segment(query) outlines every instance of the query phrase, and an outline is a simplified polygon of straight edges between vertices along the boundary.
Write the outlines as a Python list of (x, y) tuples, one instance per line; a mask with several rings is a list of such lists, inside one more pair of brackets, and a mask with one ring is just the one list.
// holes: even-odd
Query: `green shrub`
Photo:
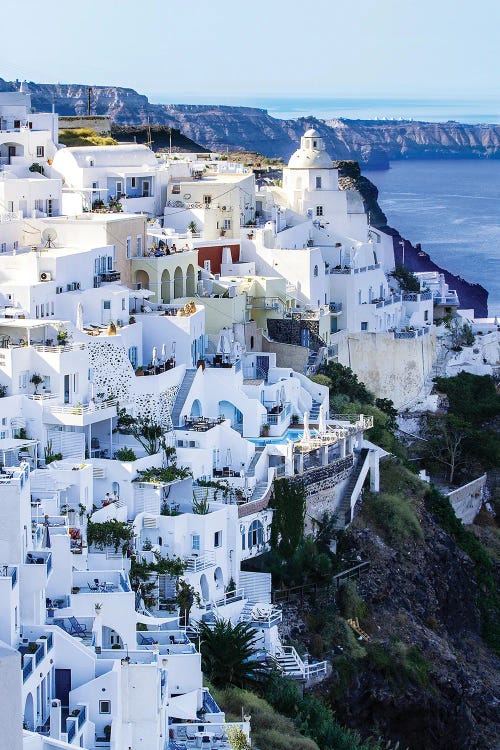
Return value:
[(372, 493), (366, 497), (363, 509), (363, 514), (368, 517), (391, 545), (397, 546), (409, 540), (417, 541), (423, 538), (423, 533), (414, 509), (409, 501), (400, 494), (388, 494), (383, 492), (377, 495)]
[(116, 459), (123, 462), (130, 462), (135, 461), (137, 457), (135, 453), (131, 448), (127, 447), (123, 447), (116, 451)]
[(357, 618), (362, 619), (366, 616), (367, 610), (366, 603), (359, 595), (355, 581), (351, 580), (344, 581), (339, 589), (337, 596), (337, 601), (339, 610), (344, 618), (349, 619)]
[(396, 641), (392, 643), (367, 643), (367, 655), (366, 659), (370, 669), (383, 674), (386, 680), (395, 685), (403, 686), (407, 684), (416, 684), (423, 688), (430, 687), (430, 678), (431, 666), (416, 646), (408, 646), (400, 641)]

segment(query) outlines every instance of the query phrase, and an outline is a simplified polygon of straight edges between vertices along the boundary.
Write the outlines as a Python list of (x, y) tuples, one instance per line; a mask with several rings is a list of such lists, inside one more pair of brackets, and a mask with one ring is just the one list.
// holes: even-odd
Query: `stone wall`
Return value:
[(295, 372), (304, 373), (307, 364), (309, 354), (307, 348), (303, 346), (275, 341), (272, 341), (262, 336), (262, 351), (268, 352), (272, 352), (276, 354), (276, 363), (277, 367), (291, 367)]
[(341, 501), (343, 492), (353, 469), (353, 455), (348, 455), (343, 459), (339, 459), (326, 466), (311, 469), (290, 479), (290, 483), (298, 483), (304, 485), (306, 492), (306, 522), (305, 527), (307, 532), (312, 530), (312, 519), (319, 519), (325, 512), (335, 513)]
[(472, 524), (483, 502), (484, 494), (484, 488), (486, 483), (487, 475), (485, 474), (475, 480), (447, 494), (457, 517), (465, 524)]
[(392, 333), (374, 333), (366, 332), (350, 333), (338, 338), (338, 362), (351, 368), (373, 393), (379, 398), (390, 398), (398, 409), (415, 399), (419, 394), (426, 378), (430, 373), (435, 357), (436, 345), (435, 332), (431, 329), (427, 335), (409, 339), (394, 339)]
[(316, 351), (326, 344), (319, 335), (319, 321), (316, 319), (307, 319), (303, 318), (299, 315), (292, 314), (292, 318), (276, 319), (268, 318), (267, 323), (267, 327), (270, 338), (277, 342), (301, 346), (303, 342), (302, 331), (307, 329), (309, 332), (309, 348)]
[(83, 128), (88, 128), (93, 130), (100, 135), (106, 136), (110, 136), (111, 132), (111, 118), (108, 116), (59, 116), (59, 130)]

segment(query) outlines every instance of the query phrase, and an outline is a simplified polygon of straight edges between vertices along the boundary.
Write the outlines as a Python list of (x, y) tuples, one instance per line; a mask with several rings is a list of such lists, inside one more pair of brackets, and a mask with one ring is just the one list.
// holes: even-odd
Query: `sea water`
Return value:
[(467, 280), (479, 283), (489, 291), (488, 307), (490, 316), (500, 316), (500, 160), (481, 160), (393, 161), (389, 170), (363, 173), (379, 188), (379, 202), (387, 217), (389, 225), (394, 227), (406, 238), (413, 242), (420, 242), (423, 248), (438, 265)]

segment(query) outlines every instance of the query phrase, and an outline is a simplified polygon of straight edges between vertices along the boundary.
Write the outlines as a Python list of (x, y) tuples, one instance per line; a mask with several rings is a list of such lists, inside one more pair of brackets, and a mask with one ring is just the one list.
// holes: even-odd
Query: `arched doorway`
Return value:
[(187, 268), (186, 275), (186, 296), (194, 296), (196, 292), (196, 286), (197, 276), (193, 264), (189, 264)]
[(184, 296), (184, 282), (182, 270), (180, 267), (176, 267), (174, 274), (174, 299), (180, 298)]
[(202, 408), (201, 403), (199, 399), (195, 399), (192, 403), (190, 413), (191, 411), (191, 416), (195, 417), (199, 417), (202, 416)]
[(24, 156), (24, 147), (21, 143), (11, 142), (6, 142), (0, 145), (0, 157), (7, 159), (7, 164), (12, 164), (12, 158)]
[(161, 297), (163, 303), (169, 303), (171, 299), (171, 280), (169, 270), (165, 269), (162, 274), (161, 279)]
[(145, 289), (149, 289), (150, 280), (147, 272), (141, 269), (136, 271), (135, 278), (136, 283), (141, 285), (141, 288)]
[(32, 693), (28, 693), (25, 704), (24, 715), (23, 721), (26, 728), (31, 731), (35, 730), (34, 704)]
[(224, 418), (230, 420), (232, 428), (237, 430), (242, 428), (243, 422), (243, 416), (239, 409), (235, 405), (228, 401), (224, 400), (219, 402), (218, 410), (220, 415)]
[(201, 594), (204, 601), (209, 601), (210, 596), (209, 593), (209, 587), (207, 578), (205, 574), (202, 574), (200, 578), (200, 584)]
[(224, 591), (224, 582), (222, 570), (220, 567), (216, 567), (215, 571), (214, 572), (214, 579), (217, 591)]

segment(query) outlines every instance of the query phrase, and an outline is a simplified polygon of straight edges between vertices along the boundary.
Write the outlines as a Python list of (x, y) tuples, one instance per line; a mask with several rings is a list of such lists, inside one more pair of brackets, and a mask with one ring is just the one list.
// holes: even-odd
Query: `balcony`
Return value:
[(53, 403), (49, 402), (44, 405), (44, 421), (47, 423), (56, 423), (81, 427), (115, 417), (118, 401), (115, 399), (110, 399), (105, 401), (99, 402), (92, 400), (86, 404), (79, 403), (74, 405), (68, 404)]
[(343, 306), (341, 302), (331, 302), (329, 305), (329, 310), (331, 314), (340, 314), (342, 311)]
[(267, 409), (267, 413), (266, 417), (263, 417), (263, 423), (266, 423), (270, 425), (276, 425), (280, 424), (286, 420), (290, 416), (291, 412), (291, 406), (290, 402), (285, 402), (287, 403), (276, 406)]
[(186, 556), (183, 558), (186, 565), (186, 572), (191, 573), (197, 573), (215, 565), (216, 564), (214, 552), (206, 552), (198, 555), (194, 553), (190, 556)]
[(17, 567), (4, 565), (0, 569), (0, 578), (11, 578), (11, 587), (13, 590), (17, 583)]
[(190, 431), (205, 432), (215, 427), (224, 423), (225, 418), (221, 417), (214, 419), (203, 417), (195, 417), (184, 415), (184, 425), (179, 429)]
[(46, 570), (46, 575), (48, 576), (52, 569), (52, 553), (48, 551), (35, 550), (26, 553), (25, 564), (30, 565), (45, 566)]
[(113, 282), (120, 281), (120, 272), (115, 270), (111, 270), (113, 271), (109, 271), (102, 273), (99, 274), (99, 275), (101, 282)]

